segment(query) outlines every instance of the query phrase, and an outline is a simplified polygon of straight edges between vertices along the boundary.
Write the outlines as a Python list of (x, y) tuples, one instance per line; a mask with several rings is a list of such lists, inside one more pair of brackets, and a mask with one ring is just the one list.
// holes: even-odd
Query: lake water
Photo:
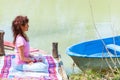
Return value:
[[(120, 31), (120, 12), (119, 5), (120, 1), (118, 0), (9, 0), (11, 1), (5, 0), (0, 0), (0, 29), (5, 31), (5, 35), (4, 39), (9, 41), (13, 40), (11, 32), (11, 24), (13, 19), (18, 15), (23, 15), (27, 16), (30, 20), (29, 25), (29, 30), (27, 33), (29, 37), (31, 46), (35, 48), (41, 49), (46, 51), (51, 54), (52, 52), (52, 43), (54, 42), (58, 42), (58, 50), (61, 55), (64, 66), (65, 69), (67, 73), (72, 73), (72, 66), (73, 62), (71, 58), (66, 54), (66, 48), (76, 43), (84, 41), (96, 39), (106, 37), (117, 35), (119, 35)], [(90, 2), (92, 6), (91, 8), (90, 6)], [(90, 15), (94, 14), (93, 15), (93, 16)], [(92, 8), (92, 13), (91, 11)]]

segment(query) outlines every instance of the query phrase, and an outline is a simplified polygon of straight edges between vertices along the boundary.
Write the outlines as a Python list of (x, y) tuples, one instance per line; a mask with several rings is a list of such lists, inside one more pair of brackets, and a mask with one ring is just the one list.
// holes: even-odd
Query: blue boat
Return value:
[(120, 66), (120, 36), (116, 36), (107, 38), (100, 39), (87, 41), (85, 42), (81, 42), (73, 45), (67, 48), (66, 52), (73, 60), (76, 64), (81, 70), (92, 69), (99, 70), (97, 69), (102, 69), (111, 68), (111, 69), (115, 68), (119, 68)]

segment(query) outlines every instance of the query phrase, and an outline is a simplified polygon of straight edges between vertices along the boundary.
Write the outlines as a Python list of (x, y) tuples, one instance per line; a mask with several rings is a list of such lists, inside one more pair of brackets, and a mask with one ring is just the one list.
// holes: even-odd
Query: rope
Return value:
[[(91, 10), (92, 22), (94, 26), (96, 31), (102, 42), (104, 46), (106, 46), (105, 41), (104, 43), (103, 39), (101, 39), (102, 38), (97, 28), (95, 23), (95, 19), (93, 13), (92, 5), (90, 0), (89, 0), (90, 10)], [(105, 47), (106, 51), (107, 49), (107, 53), (108, 53), (113, 64), (116, 66), (115, 62), (112, 58), (108, 49)], [(112, 66), (108, 65), (111, 70), (114, 70), (112, 69), (111, 68), (111, 67)], [(109, 64), (109, 63), (108, 62), (108, 64)]]
[[(110, 16), (111, 29), (113, 33), (112, 32), (113, 36), (113, 44), (117, 44), (115, 42), (115, 37), (114, 37), (116, 33), (115, 28), (114, 30), (114, 25), (112, 21), (111, 14), (108, 15)], [(116, 63), (117, 63), (117, 61), (120, 66), (120, 62), (118, 58), (117, 59), (116, 48), (114, 51), (116, 59)], [(109, 8), (109, 12), (111, 13), (111, 10)], [(107, 6), (110, 7), (110, 4)]]
[[(115, 28), (114, 30), (114, 26), (111, 16), (111, 15), (110, 13), (109, 15), (110, 17), (111, 29), (113, 33), (112, 32), (113, 36), (113, 44), (117, 44), (115, 42), (115, 37), (114, 37), (116, 33)], [(116, 65), (117, 63), (117, 61), (120, 66), (120, 62), (118, 58), (117, 57), (116, 49), (115, 48), (114, 53), (116, 58), (115, 63)], [(111, 9), (109, 9), (109, 12), (111, 13)], [(108, 7), (111, 7), (109, 3)], [(116, 69), (118, 70), (118, 68)], [(117, 67), (118, 66), (116, 66), (116, 67)], [(118, 72), (119, 72), (120, 71), (118, 71)]]

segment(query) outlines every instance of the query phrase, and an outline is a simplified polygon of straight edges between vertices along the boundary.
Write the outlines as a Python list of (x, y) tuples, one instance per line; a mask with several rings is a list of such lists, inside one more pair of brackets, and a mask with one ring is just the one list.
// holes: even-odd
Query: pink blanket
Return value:
[(14, 71), (12, 66), (15, 64), (13, 62), (15, 55), (6, 55), (8, 56), (1, 57), (0, 60), (0, 80), (2, 79), (5, 80), (3, 79), (14, 80), (61, 80), (61, 76), (59, 74), (57, 70), (57, 64), (52, 56), (45, 56), (46, 59), (49, 66), (48, 69), (48, 73), (33, 72)]

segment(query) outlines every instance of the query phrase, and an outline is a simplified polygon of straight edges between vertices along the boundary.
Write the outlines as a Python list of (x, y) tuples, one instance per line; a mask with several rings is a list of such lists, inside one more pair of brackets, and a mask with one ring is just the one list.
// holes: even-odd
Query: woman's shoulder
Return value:
[(17, 35), (16, 40), (16, 42), (17, 46), (21, 45), (19, 46), (26, 44), (26, 42), (24, 38), (20, 35)]
[(22, 35), (18, 34), (16, 38), (16, 40), (24, 40), (24, 37)]

